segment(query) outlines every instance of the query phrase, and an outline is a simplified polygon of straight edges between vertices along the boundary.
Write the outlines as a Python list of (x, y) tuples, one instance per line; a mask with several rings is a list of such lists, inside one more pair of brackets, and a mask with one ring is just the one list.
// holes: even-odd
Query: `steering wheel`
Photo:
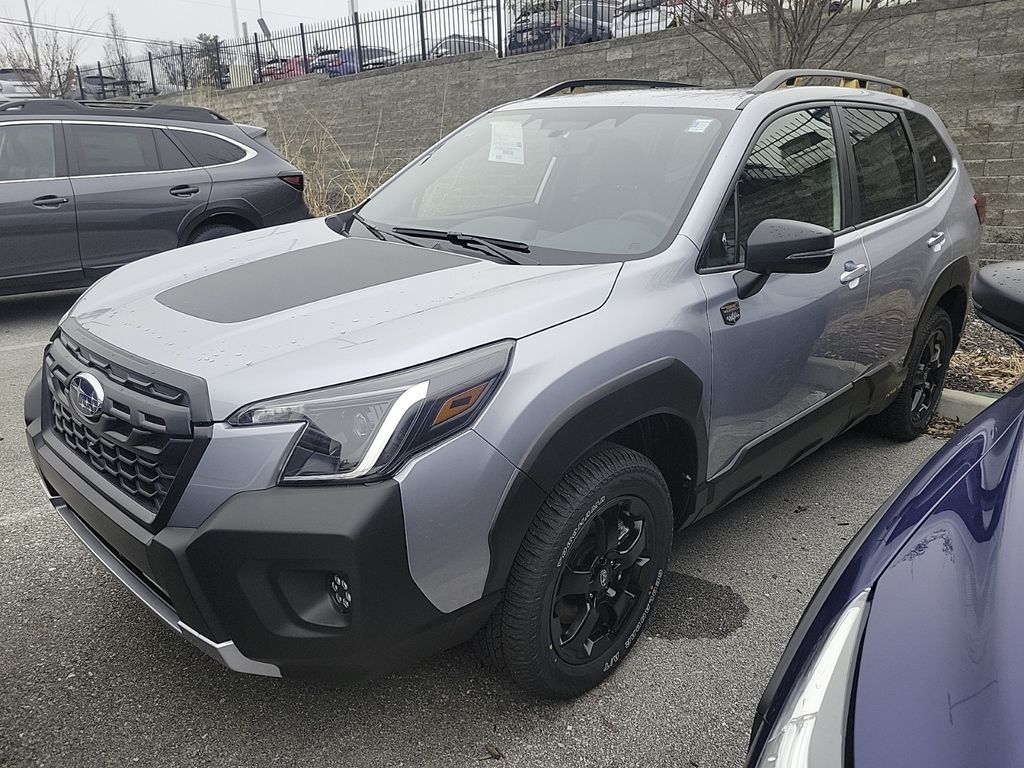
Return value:
[(651, 223), (660, 228), (666, 227), (671, 223), (668, 218), (654, 211), (647, 209), (631, 209), (621, 214), (618, 218), (620, 220), (632, 220), (641, 223)]

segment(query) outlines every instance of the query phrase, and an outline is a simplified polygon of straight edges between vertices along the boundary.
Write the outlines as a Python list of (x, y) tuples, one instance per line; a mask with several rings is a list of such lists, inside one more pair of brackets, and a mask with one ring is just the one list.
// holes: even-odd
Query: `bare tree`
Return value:
[(195, 77), (194, 58), (190, 56), (181, 57), (179, 44), (169, 41), (167, 43), (148, 45), (147, 51), (152, 57), (158, 80), (157, 87), (168, 87), (172, 90), (181, 90), (194, 81)]
[(139, 62), (135, 60), (136, 53), (126, 38), (126, 31), (115, 13), (107, 12), (107, 30), (108, 36), (103, 46), (105, 62), (105, 69), (117, 79), (119, 89), (124, 89), (124, 96), (130, 96), (133, 90), (140, 90), (144, 81)]
[(737, 83), (737, 72), (724, 61), (723, 54), (734, 55), (757, 81), (773, 70), (805, 67), (823, 68), (840, 66), (886, 23), (876, 15), (880, 0), (756, 0), (750, 7), (732, 0), (684, 0), (682, 24), (700, 46), (728, 72), (733, 81)]
[[(0, 62), (7, 67), (35, 71), (38, 76), (38, 95), (42, 97), (63, 97), (71, 94), (75, 87), (75, 64), (83, 47), (83, 38), (46, 28), (35, 30), (36, 38), (34, 47), (28, 28), (18, 26), (7, 26), (0, 37)], [(53, 26), (49, 20), (40, 18), (38, 4), (32, 12), (32, 16), (47, 27)], [(77, 28), (88, 28), (79, 16), (65, 23)], [(27, 78), (26, 82), (34, 82), (35, 78)]]

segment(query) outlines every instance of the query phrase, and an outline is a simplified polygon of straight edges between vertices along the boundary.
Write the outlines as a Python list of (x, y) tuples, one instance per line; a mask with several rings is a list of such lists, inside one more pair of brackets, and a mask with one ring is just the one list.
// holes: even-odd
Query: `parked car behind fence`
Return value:
[(35, 69), (11, 67), (2, 67), (0, 71), (0, 101), (31, 98), (39, 98), (50, 95), (45, 93), (38, 73)]

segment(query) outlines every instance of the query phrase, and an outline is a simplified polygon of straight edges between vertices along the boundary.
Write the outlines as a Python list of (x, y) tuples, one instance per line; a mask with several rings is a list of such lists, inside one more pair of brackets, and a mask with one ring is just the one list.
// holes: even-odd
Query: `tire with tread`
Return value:
[(189, 239), (188, 244), (194, 244), (208, 241), (241, 233), (243, 230), (231, 225), (225, 224), (210, 223), (202, 225), (195, 230)]
[[(946, 310), (941, 307), (936, 307), (928, 318), (917, 337), (908, 357), (910, 369), (896, 399), (883, 411), (874, 417), (873, 425), (882, 435), (904, 442), (915, 439), (926, 432), (939, 402), (949, 364), (949, 360), (954, 351), (954, 336), (952, 322)], [(945, 338), (942, 365), (937, 384), (937, 390), (927, 411), (926, 417), (914, 417), (914, 370), (920, 360), (926, 344), (936, 331), (942, 332)]]
[[(518, 685), (530, 692), (550, 698), (567, 698), (579, 695), (607, 678), (628, 652), (649, 615), (668, 562), (673, 530), (673, 514), (668, 487), (656, 466), (644, 455), (614, 443), (600, 444), (564, 475), (541, 507), (526, 534), (515, 559), (500, 602), (486, 625), (474, 640), (475, 650), (485, 665), (497, 671), (506, 671)], [(558, 656), (551, 641), (551, 616), (554, 592), (565, 555), (573, 549), (575, 537), (597, 517), (603, 501), (623, 496), (641, 499), (650, 511), (653, 537), (650, 561), (642, 574), (654, 581), (635, 601), (615, 635), (610, 647), (594, 659), (583, 664), (569, 664)]]

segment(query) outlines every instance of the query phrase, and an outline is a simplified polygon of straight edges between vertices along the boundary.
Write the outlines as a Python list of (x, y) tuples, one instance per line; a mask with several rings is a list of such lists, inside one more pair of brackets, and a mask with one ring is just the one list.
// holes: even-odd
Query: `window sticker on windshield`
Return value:
[(491, 140), (488, 161), (524, 165), (524, 148), (523, 127), (521, 123), (509, 121), (496, 121), (491, 123)]
[(695, 133), (702, 133), (713, 124), (713, 120), (709, 119), (695, 119), (686, 132)]

